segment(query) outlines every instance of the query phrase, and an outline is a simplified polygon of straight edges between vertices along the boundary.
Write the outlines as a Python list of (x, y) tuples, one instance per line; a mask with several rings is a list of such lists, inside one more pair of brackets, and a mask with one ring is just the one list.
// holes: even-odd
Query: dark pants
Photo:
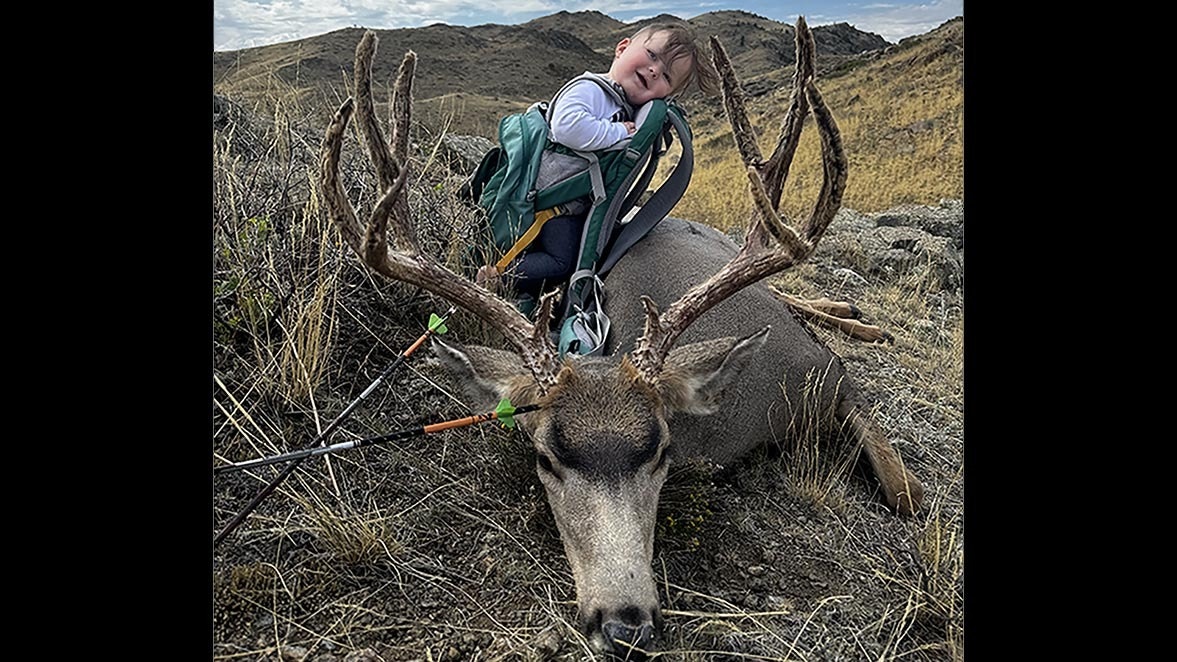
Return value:
[(524, 253), (509, 266), (506, 273), (513, 281), (512, 286), (519, 294), (529, 294), (538, 297), (545, 282), (557, 282), (566, 280), (575, 272), (584, 220), (583, 214), (552, 217), (546, 222), (537, 237)]

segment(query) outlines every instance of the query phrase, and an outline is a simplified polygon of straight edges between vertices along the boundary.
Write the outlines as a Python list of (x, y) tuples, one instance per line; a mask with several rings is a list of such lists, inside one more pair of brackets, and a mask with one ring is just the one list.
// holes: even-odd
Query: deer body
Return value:
[(606, 357), (569, 357), (553, 390), (542, 395), (515, 353), (481, 347), (458, 348), (435, 341), (435, 350), (477, 408), (490, 408), (502, 396), (517, 402), (542, 402), (545, 408), (520, 422), (537, 447), (537, 466), (576, 581), (581, 629), (600, 647), (612, 650), (614, 640), (645, 650), (662, 620), (651, 568), (658, 495), (675, 458), (704, 458), (718, 465), (730, 465), (761, 445), (788, 442), (798, 428), (832, 438), (842, 428), (861, 442), (891, 505), (908, 514), (923, 492), (878, 428), (857, 413), (863, 402), (837, 357), (761, 282), (742, 289), (703, 315), (682, 335), (678, 348), (671, 352), (656, 387), (643, 382), (627, 355), (644, 328), (645, 316), (637, 302), (639, 292), (661, 305), (677, 300), (692, 286), (713, 273), (737, 253), (737, 246), (714, 228), (668, 217), (620, 261), (607, 278), (609, 315), (614, 322)]
[[(754, 368), (741, 374), (736, 385), (728, 389), (716, 411), (706, 415), (679, 414), (670, 421), (677, 455), (704, 457), (719, 465), (728, 465), (765, 443), (785, 441), (791, 422), (814, 413), (804, 407), (813, 401), (831, 404), (849, 389), (843, 368), (823, 343), (761, 282), (737, 292), (700, 317), (681, 335), (680, 344), (733, 336), (743, 337), (769, 325), (764, 347), (756, 354)], [(613, 324), (610, 343), (605, 348), (611, 352), (627, 352), (642, 332), (645, 318), (641, 307), (632, 303), (644, 294), (662, 308), (679, 299), (690, 287), (705, 280), (736, 255), (738, 247), (715, 228), (668, 217), (630, 251), (607, 276), (607, 309)], [(821, 396), (804, 393), (804, 385), (820, 378)]]
[[(435, 351), (476, 410), (492, 407), (501, 397), (542, 406), (519, 421), (534, 445), (537, 475), (543, 484), (575, 579), (580, 628), (600, 648), (626, 654), (650, 648), (661, 617), (651, 565), (658, 497), (675, 457), (701, 456), (726, 466), (762, 444), (787, 440), (802, 423), (844, 432), (860, 445), (879, 478), (887, 502), (903, 515), (918, 510), (923, 490), (870, 416), (839, 361), (761, 280), (809, 257), (840, 205), (848, 167), (837, 126), (814, 83), (814, 40), (803, 19), (798, 20), (793, 94), (776, 148), (768, 159), (762, 159), (730, 61), (716, 37), (711, 39), (713, 59), (723, 81), (725, 107), (745, 165), (756, 211), (742, 247), (705, 225), (668, 218), (626, 254), (607, 276), (607, 308), (613, 324), (606, 356), (559, 358), (548, 332), (554, 295), (542, 297), (533, 322), (524, 317), (511, 304), (422, 253), (416, 243), (406, 193), (409, 114), (415, 54), (407, 52), (394, 87), (392, 140), (385, 142), (373, 110), (370, 73), (376, 36), (367, 32), (356, 51), (356, 99), (342, 104), (324, 139), (320, 172), (323, 201), (345, 240), (370, 268), (389, 278), (414, 284), (464, 307), (500, 332), (511, 350), (434, 342)], [(805, 117), (811, 111), (822, 139), (823, 187), (810, 219), (794, 226), (775, 211)], [(337, 173), (343, 133), (354, 109), (385, 194), (361, 225)]]

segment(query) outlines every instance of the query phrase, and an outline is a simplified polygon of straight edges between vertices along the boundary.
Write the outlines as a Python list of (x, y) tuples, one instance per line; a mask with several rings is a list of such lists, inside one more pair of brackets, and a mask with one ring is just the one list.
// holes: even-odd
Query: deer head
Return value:
[[(664, 311), (644, 296), (645, 330), (630, 354), (617, 357), (577, 357), (561, 360), (548, 334), (554, 295), (543, 296), (533, 323), (506, 301), (445, 267), (418, 249), (406, 195), (408, 135), (415, 53), (405, 53), (394, 87), (392, 139), (386, 143), (373, 111), (370, 71), (377, 37), (366, 32), (355, 52), (356, 94), (340, 107), (326, 132), (321, 159), (321, 185), (326, 206), (344, 239), (369, 267), (389, 278), (416, 285), (470, 311), (502, 334), (512, 350), (434, 345), (439, 357), (459, 378), (472, 401), (493, 403), (502, 397), (543, 406), (520, 422), (535, 446), (537, 473), (544, 486), (575, 578), (580, 622), (586, 634), (604, 649), (647, 648), (661, 619), (651, 565), (656, 505), (674, 450), (666, 421), (678, 412), (704, 414), (714, 410), (718, 397), (764, 342), (769, 327), (743, 338), (730, 337), (675, 347), (676, 340), (699, 316), (740, 289), (808, 258), (838, 209), (846, 179), (846, 162), (838, 129), (814, 83), (814, 39), (802, 18), (796, 28), (797, 61), (791, 101), (773, 154), (762, 160), (738, 82), (720, 41), (711, 38), (713, 63), (721, 76), (725, 108), (744, 162), (756, 209), (739, 255)], [(822, 137), (824, 184), (810, 218), (795, 228), (776, 211), (805, 117), (811, 109)], [(384, 193), (362, 227), (337, 175), (343, 132), (354, 110)]]

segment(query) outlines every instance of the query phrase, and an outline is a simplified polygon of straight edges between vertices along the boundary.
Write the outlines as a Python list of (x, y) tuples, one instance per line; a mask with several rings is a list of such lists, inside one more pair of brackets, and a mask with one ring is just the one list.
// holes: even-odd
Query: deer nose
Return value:
[(602, 629), (606, 644), (606, 649), (616, 654), (623, 655), (628, 659), (645, 659), (645, 655), (638, 650), (632, 650), (631, 647), (645, 651), (649, 651), (653, 640), (654, 628), (652, 623), (646, 623), (635, 627), (619, 621), (609, 621), (603, 624)]
[(664, 621), (660, 608), (656, 605), (651, 609), (643, 609), (632, 604), (616, 611), (612, 610), (593, 609), (591, 613), (582, 613), (580, 624), (582, 632), (589, 636), (599, 635), (604, 651), (615, 656), (619, 655), (629, 660), (644, 660), (647, 656), (641, 651), (650, 652), (654, 650), (654, 638), (664, 625)]

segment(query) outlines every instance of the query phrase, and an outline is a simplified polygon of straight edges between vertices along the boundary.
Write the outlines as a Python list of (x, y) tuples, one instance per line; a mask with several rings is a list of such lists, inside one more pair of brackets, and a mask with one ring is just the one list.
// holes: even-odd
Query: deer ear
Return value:
[(462, 390), (466, 403), (477, 409), (492, 409), (504, 397), (519, 397), (520, 390), (534, 384), (534, 379), (518, 355), (513, 352), (472, 345), (467, 347), (446, 344), (435, 337), (432, 341), (432, 349), (439, 362)]
[(729, 337), (693, 343), (676, 348), (669, 353), (658, 381), (657, 388), (670, 415), (681, 412), (702, 415), (714, 413), (724, 389), (735, 380), (751, 359), (763, 346), (771, 326), (766, 326), (760, 330), (744, 338)]

